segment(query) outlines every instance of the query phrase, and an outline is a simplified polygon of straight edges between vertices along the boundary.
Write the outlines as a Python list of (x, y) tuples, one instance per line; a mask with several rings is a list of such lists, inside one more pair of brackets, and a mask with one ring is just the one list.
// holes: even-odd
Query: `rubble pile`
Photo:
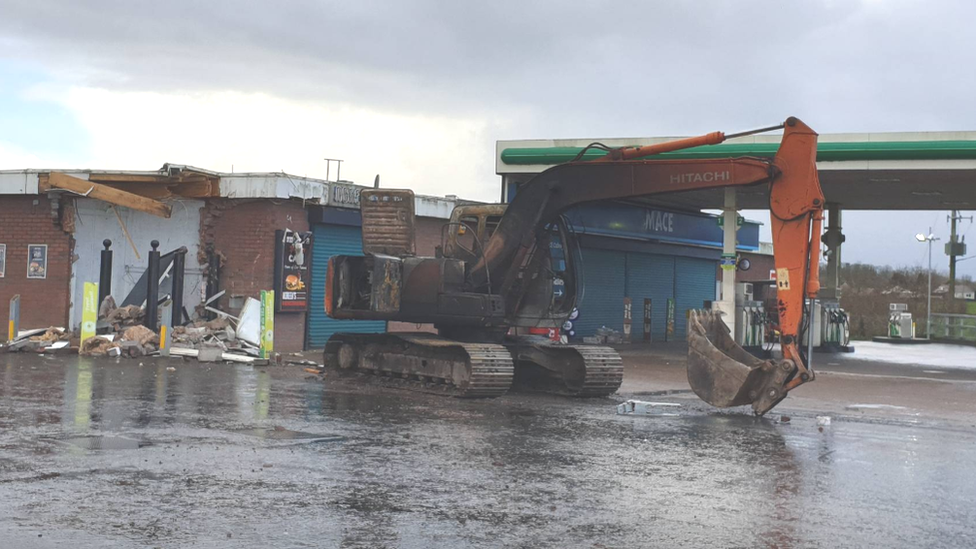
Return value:
[[(109, 309), (104, 316), (99, 315), (99, 319), (111, 327), (113, 332), (121, 332), (126, 328), (142, 324), (145, 316), (145, 311), (140, 307), (136, 305), (130, 305), (124, 307)], [(106, 302), (111, 298), (106, 298)]]
[(28, 339), (33, 342), (47, 342), (70, 341), (71, 337), (71, 333), (67, 332), (63, 328), (49, 327), (43, 334), (32, 336)]
[(3, 346), (3, 350), (9, 352), (45, 352), (49, 353), (62, 352), (78, 352), (77, 336), (59, 327), (50, 327), (46, 329), (38, 329), (21, 332), (16, 339)]
[(112, 349), (116, 349), (119, 347), (108, 339), (100, 336), (96, 336), (87, 338), (81, 345), (80, 354), (84, 356), (107, 356)]
[[(152, 331), (143, 325), (145, 310), (135, 305), (116, 307), (113, 299), (109, 296), (101, 303), (96, 328), (97, 335), (80, 342), (80, 335), (57, 327), (21, 332), (16, 339), (5, 346), (4, 350), (11, 352), (31, 351), (40, 353), (69, 352), (89, 356), (117, 356), (133, 358), (160, 354), (160, 333)], [(177, 326), (171, 329), (169, 337), (169, 351), (173, 356), (194, 357), (201, 361), (226, 361), (257, 364), (268, 363), (266, 359), (261, 359), (256, 335), (258, 331), (252, 315), (240, 320), (221, 313), (216, 319), (207, 321), (199, 320), (184, 326)]]

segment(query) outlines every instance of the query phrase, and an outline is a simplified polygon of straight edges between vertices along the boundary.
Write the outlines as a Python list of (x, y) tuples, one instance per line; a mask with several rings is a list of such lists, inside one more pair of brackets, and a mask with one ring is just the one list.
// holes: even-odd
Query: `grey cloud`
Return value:
[[(396, 2), (307, 2), (173, 1), (152, 3), (98, 0), (91, 1), (4, 1), (0, 33), (17, 41), (12, 52), (39, 58), (56, 70), (92, 69), (87, 78), (94, 85), (157, 90), (231, 89), (372, 105), (376, 108), (421, 113), (489, 113), (507, 109), (532, 111), (524, 129), (542, 135), (689, 133), (709, 129), (746, 127), (795, 113), (831, 131), (932, 125), (972, 126), (976, 117), (965, 110), (975, 71), (947, 71), (947, 65), (972, 55), (972, 40), (965, 26), (974, 11), (969, 3), (714, 1), (680, 2)], [(952, 117), (940, 116), (951, 106), (958, 107)]]

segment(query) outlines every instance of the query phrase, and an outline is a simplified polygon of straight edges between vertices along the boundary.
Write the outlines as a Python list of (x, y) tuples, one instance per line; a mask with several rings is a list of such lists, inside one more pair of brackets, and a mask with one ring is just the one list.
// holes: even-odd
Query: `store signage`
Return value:
[(83, 289), (82, 322), (81, 326), (80, 341), (83, 342), (96, 335), (96, 329), (98, 306), (98, 284), (90, 282), (84, 282)]
[(737, 254), (727, 254), (723, 253), (720, 259), (720, 265), (723, 271), (730, 271), (736, 269), (737, 258)]
[(655, 210), (647, 210), (645, 215), (644, 230), (648, 232), (670, 233), (674, 233), (674, 213)]
[(331, 190), (330, 203), (333, 205), (346, 206), (359, 208), (360, 204), (361, 187), (350, 185), (331, 184)]
[[(744, 222), (744, 218), (740, 215), (736, 214), (736, 224), (737, 230), (742, 226)], [(724, 227), (724, 215), (719, 215), (716, 219), (718, 227)]]
[(275, 301), (275, 292), (263, 290), (260, 293), (261, 302), (260, 323), (260, 346), (259, 350), (260, 358), (270, 358), (274, 347), (274, 325)]
[(275, 310), (279, 312), (303, 312), (307, 310), (309, 290), (311, 279), (310, 271), (312, 243), (312, 232), (299, 232), (286, 229), (276, 231), (275, 262), (275, 279), (274, 286), (275, 292), (279, 297), (276, 304)]
[(6, 244), (0, 244), (0, 278), (4, 278), (5, 274), (6, 258)]
[(45, 279), (47, 272), (47, 265), (48, 249), (47, 245), (28, 245), (28, 264), (27, 279)]
[[(669, 211), (660, 209), (613, 203), (580, 205), (566, 213), (577, 234), (584, 234), (679, 243), (717, 248), (721, 248), (723, 241), (723, 229), (717, 225), (716, 217), (712, 215)], [(747, 251), (759, 251), (759, 223), (744, 222), (737, 233), (738, 248)]]

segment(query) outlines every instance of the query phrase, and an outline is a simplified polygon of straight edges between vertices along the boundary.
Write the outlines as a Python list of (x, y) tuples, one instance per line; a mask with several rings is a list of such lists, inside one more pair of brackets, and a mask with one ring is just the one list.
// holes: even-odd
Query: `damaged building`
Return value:
[[(417, 329), (416, 325), (390, 326), (383, 322), (340, 321), (328, 318), (323, 310), (325, 270), (332, 254), (361, 254), (360, 186), (344, 181), (330, 181), (278, 173), (223, 173), (170, 163), (154, 171), (70, 170), (0, 170), (0, 322), (7, 327), (9, 299), (20, 294), (20, 330), (56, 326), (77, 329), (81, 322), (81, 299), (84, 282), (99, 282), (101, 256), (107, 242), (112, 253), (111, 294), (118, 303), (145, 303), (145, 275), (153, 240), (163, 255), (162, 295), (170, 288), (165, 279), (167, 254), (186, 248), (182, 300), (186, 320), (212, 318), (214, 310), (237, 316), (248, 298), (258, 298), (261, 290), (276, 290), (275, 349), (286, 352), (323, 347), (329, 336), (336, 331), (379, 332), (389, 329)], [(456, 198), (416, 197), (418, 254), (432, 255), (440, 240), (441, 227), (456, 203)]]

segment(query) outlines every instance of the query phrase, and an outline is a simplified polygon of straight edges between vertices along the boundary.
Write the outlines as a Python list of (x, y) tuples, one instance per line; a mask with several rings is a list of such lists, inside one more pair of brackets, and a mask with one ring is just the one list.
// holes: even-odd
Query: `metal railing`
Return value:
[(976, 315), (941, 313), (932, 313), (932, 335), (933, 339), (941, 339), (953, 341), (971, 341), (976, 342)]

